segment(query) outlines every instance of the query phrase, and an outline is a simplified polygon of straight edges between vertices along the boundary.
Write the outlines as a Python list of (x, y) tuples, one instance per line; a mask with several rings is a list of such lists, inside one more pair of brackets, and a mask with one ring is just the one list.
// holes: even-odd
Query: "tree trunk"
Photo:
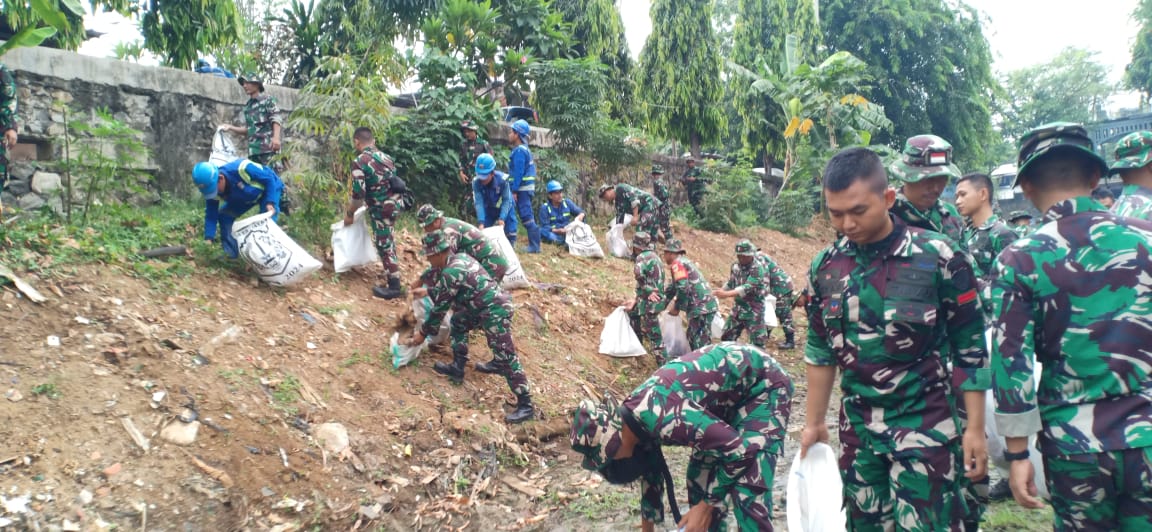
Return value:
[(693, 132), (690, 136), (691, 153), (694, 158), (699, 158), (701, 146), (700, 147), (701, 142), (700, 135), (697, 133)]

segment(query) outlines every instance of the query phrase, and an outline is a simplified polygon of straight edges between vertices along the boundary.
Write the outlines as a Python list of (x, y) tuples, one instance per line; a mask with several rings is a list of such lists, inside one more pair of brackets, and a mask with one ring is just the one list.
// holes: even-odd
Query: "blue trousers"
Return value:
[[(515, 244), (518, 226), (515, 213), (510, 212), (504, 220), (504, 232), (510, 243)], [(489, 227), (494, 225), (499, 216), (500, 207), (485, 207), (486, 220), (492, 220), (488, 225)]]
[(542, 241), (552, 244), (561, 245), (565, 245), (565, 235), (552, 232), (551, 230), (542, 230), (541, 235)]
[(516, 194), (516, 209), (521, 225), (523, 225), (527, 233), (529, 242), (526, 251), (529, 253), (539, 253), (541, 250), (541, 233), (539, 228), (534, 219), (532, 200), (535, 192), (527, 191), (518, 191)]

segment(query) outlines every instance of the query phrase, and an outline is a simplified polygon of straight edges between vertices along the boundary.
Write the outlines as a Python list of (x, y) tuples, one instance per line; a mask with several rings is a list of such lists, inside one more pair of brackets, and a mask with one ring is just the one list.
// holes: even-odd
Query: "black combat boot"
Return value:
[(455, 384), (460, 384), (464, 381), (465, 370), (468, 358), (466, 349), (461, 350), (453, 349), (453, 361), (450, 365), (442, 362), (435, 362), (433, 370), (448, 377)]
[(403, 293), (399, 278), (394, 276), (389, 276), (387, 287), (379, 286), (375, 286), (373, 289), (373, 294), (375, 297), (389, 300), (401, 297)]
[(529, 394), (526, 393), (518, 397), (517, 405), (514, 411), (506, 415), (505, 419), (507, 423), (516, 424), (534, 419), (534, 408)]
[(794, 335), (795, 337), (794, 331), (785, 331), (785, 341), (778, 346), (782, 349), (789, 350), (795, 348)]
[(484, 363), (476, 363), (474, 367), (476, 371), (487, 374), (502, 374), (503, 371), (499, 362), (494, 359)]

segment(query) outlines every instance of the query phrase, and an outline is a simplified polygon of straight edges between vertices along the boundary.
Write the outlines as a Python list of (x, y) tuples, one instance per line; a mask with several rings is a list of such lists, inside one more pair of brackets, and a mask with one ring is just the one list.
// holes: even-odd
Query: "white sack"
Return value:
[(231, 138), (223, 128), (218, 128), (213, 136), (212, 151), (209, 160), (209, 162), (218, 166), (222, 166), (239, 158), (239, 154)]
[(587, 224), (580, 221), (575, 221), (565, 227), (565, 242), (568, 247), (570, 254), (583, 257), (604, 258), (604, 253), (597, 240), (591, 227)]
[(414, 346), (403, 345), (399, 343), (399, 333), (394, 333), (390, 340), (390, 351), (392, 355), (393, 366), (397, 369), (410, 363), (418, 357), (428, 344), (427, 338), (422, 344)]
[(500, 255), (504, 257), (508, 264), (508, 268), (501, 282), (504, 289), (510, 290), (520, 288), (528, 288), (530, 284), (512, 245), (505, 234), (503, 226), (492, 226), (481, 230), (487, 240)]
[(608, 249), (613, 256), (620, 258), (631, 258), (631, 245), (624, 237), (624, 229), (632, 222), (632, 215), (625, 215), (623, 224), (613, 224), (607, 233), (606, 238)]
[(322, 267), (322, 264), (286, 235), (272, 219), (273, 212), (263, 213), (234, 222), (232, 233), (238, 244), (239, 255), (255, 269), (263, 281), (273, 286), (291, 286)]
[(773, 295), (770, 294), (765, 297), (765, 303), (764, 322), (767, 327), (772, 328), (780, 326), (776, 311), (777, 298)]
[(346, 272), (354, 267), (374, 264), (380, 260), (374, 244), (372, 236), (364, 219), (367, 208), (362, 206), (355, 212), (353, 224), (346, 226), (342, 221), (331, 224), (332, 236), (331, 241), (333, 252), (334, 269), (338, 273)]
[(645, 355), (646, 351), (631, 326), (628, 313), (624, 307), (618, 307), (606, 318), (604, 328), (601, 334), (599, 353), (616, 357), (628, 357)]
[(663, 311), (659, 316), (659, 324), (666, 353), (668, 359), (672, 359), (677, 358), (691, 351), (686, 329), (680, 316), (673, 316)]
[(830, 446), (824, 443), (815, 443), (809, 449), (805, 458), (801, 459), (799, 450), (797, 450), (789, 473), (786, 490), (786, 503), (787, 529), (791, 532), (838, 532), (846, 530), (846, 515), (843, 509), (842, 482), (835, 452)]

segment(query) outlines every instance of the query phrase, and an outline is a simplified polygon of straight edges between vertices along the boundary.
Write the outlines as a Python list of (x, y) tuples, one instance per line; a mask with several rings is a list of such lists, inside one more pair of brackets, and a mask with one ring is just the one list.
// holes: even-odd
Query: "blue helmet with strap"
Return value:
[(546, 185), (546, 191), (549, 193), (563, 191), (564, 187), (558, 182), (554, 180), (550, 180)]
[(216, 198), (218, 191), (219, 168), (214, 164), (210, 162), (200, 162), (195, 165), (192, 172), (193, 182), (205, 199), (212, 199)]
[(530, 132), (530, 126), (524, 119), (519, 119), (512, 123), (511, 128), (516, 134), (522, 137), (528, 136)]
[(494, 159), (490, 154), (484, 153), (477, 157), (474, 169), (477, 176), (485, 178), (494, 172), (496, 164)]

